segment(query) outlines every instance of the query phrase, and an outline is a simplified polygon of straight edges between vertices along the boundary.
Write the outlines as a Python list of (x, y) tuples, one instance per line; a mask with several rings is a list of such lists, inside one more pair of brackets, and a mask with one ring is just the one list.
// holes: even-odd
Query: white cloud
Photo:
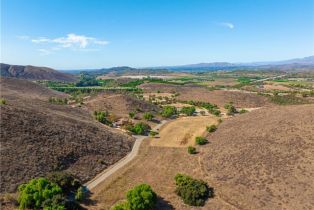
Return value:
[(51, 40), (49, 39), (44, 37), (40, 37), (40, 38), (30, 40), (32, 41), (30, 42), (36, 43), (40, 43), (51, 42)]
[(230, 29), (234, 29), (234, 27), (235, 27), (233, 23), (227, 22), (220, 22), (219, 25)]
[(94, 40), (94, 43), (97, 44), (102, 45), (106, 45), (110, 43), (108, 41)]
[(30, 39), (30, 37), (25, 35), (20, 35), (16, 36), (16, 38), (22, 40), (26, 40)]
[[(77, 35), (73, 33), (69, 33), (71, 34), (66, 34), (68, 35), (64, 37), (52, 38), (43, 37), (39, 37), (35, 39), (31, 39), (31, 42), (37, 44), (45, 44), (49, 46), (49, 49), (38, 49), (38, 51), (45, 55), (49, 54), (53, 51), (55, 51), (59, 50), (63, 48), (69, 48), (75, 51), (96, 51), (100, 49), (95, 49), (96, 46), (105, 45), (109, 44), (109, 42), (104, 40), (100, 40), (96, 38), (83, 35)], [(93, 46), (95, 48), (90, 49), (89, 46)]]

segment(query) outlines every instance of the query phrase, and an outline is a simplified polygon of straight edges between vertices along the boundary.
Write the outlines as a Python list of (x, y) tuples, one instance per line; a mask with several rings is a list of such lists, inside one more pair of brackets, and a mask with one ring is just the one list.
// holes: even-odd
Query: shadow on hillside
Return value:
[(173, 210), (174, 208), (170, 203), (163, 198), (159, 196), (158, 196), (156, 205), (154, 209), (157, 210)]
[(162, 122), (158, 119), (155, 119), (155, 118), (151, 120), (153, 123), (160, 124)]
[(85, 197), (83, 201), (82, 202), (83, 205), (87, 207), (91, 206), (95, 206), (97, 202), (96, 201), (91, 199), (91, 197), (92, 193), (86, 189), (84, 190), (86, 190), (85, 193)]

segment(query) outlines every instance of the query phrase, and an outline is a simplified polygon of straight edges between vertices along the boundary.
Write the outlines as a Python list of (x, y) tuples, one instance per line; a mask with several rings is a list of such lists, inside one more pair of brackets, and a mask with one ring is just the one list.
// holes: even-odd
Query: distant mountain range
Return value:
[(307, 57), (280, 61), (260, 62), (244, 63), (215, 62), (209, 63), (203, 63), (173, 66), (150, 67), (144, 68), (134, 68), (126, 66), (108, 68), (96, 69), (74, 70), (58, 70), (60, 71), (45, 67), (39, 67), (27, 65), (27, 66), (18, 65), (0, 64), (1, 76), (33, 80), (51, 80), (72, 82), (76, 80), (76, 78), (73, 74), (85, 73), (93, 75), (99, 75), (108, 74), (112, 75), (131, 74), (137, 75), (138, 74), (158, 74), (170, 72), (201, 72), (223, 70), (268, 70), (291, 71), (314, 71), (314, 56)]
[(261, 69), (267, 69), (271, 68), (278, 69), (285, 69), (290, 70), (294, 68), (314, 67), (314, 56), (310, 56), (308, 57), (300, 58), (281, 61), (260, 62), (244, 63), (240, 63), (218, 62), (206, 63), (190, 64), (186, 65), (172, 66), (154, 67), (155, 69), (158, 68), (166, 69), (170, 70), (181, 71), (188, 70), (186, 71), (201, 70), (220, 70), (218, 69), (224, 70), (241, 69), (239, 68), (246, 69), (250, 69), (254, 68)]
[(1, 76), (6, 77), (10, 77), (23, 79), (34, 80), (48, 80), (59, 81), (72, 82), (76, 80), (74, 75), (65, 73), (50, 68), (44, 67), (40, 67), (28, 65), (26, 66), (5, 64), (1, 63), (0, 66), (0, 70)]
[(107, 68), (97, 69), (75, 70), (65, 70), (62, 72), (77, 74), (82, 72), (99, 75), (100, 74), (106, 74), (110, 73), (112, 74), (133, 73), (133, 74), (140, 73), (161, 73), (169, 71), (198, 72), (212, 71), (219, 70), (279, 70), (283, 71), (304, 70), (314, 70), (314, 56), (310, 56), (308, 57), (279, 61), (260, 62), (242, 63), (217, 62), (207, 63), (202, 63), (172, 66), (145, 67), (143, 68), (134, 68), (126, 66)]

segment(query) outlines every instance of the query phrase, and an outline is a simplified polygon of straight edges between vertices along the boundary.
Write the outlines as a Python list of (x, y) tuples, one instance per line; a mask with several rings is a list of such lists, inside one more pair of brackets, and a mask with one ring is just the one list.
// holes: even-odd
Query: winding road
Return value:
[[(145, 136), (134, 135), (135, 139), (136, 139), (131, 152), (126, 156), (113, 165), (103, 171), (94, 178), (88, 182), (83, 185), (90, 191), (117, 171), (121, 168), (127, 164), (137, 156), (141, 144), (144, 139), (148, 138), (149, 137)], [(153, 131), (157, 131), (168, 121), (164, 120), (163, 121), (152, 129)]]

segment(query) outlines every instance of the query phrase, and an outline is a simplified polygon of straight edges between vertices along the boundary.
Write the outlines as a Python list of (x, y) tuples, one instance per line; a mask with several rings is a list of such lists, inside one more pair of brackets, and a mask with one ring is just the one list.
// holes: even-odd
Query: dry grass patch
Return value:
[(215, 124), (217, 122), (217, 118), (212, 116), (194, 116), (192, 117), (183, 117), (170, 122), (167, 125), (162, 127), (159, 133), (160, 138), (156, 138), (151, 142), (151, 146), (170, 147), (186, 147), (195, 145), (195, 136), (201, 136), (206, 133), (206, 127), (211, 124)]
[[(177, 173), (182, 173), (187, 174), (197, 179), (204, 179), (198, 161), (199, 157), (198, 155), (192, 156), (187, 152), (186, 148), (156, 147), (149, 146), (150, 142), (155, 140), (153, 138), (152, 140), (144, 141), (141, 147), (139, 155), (129, 164), (120, 170), (93, 190), (91, 199), (96, 202), (86, 207), (89, 209), (108, 209), (117, 202), (124, 199), (127, 191), (137, 185), (143, 183), (149, 184), (158, 196), (157, 204), (155, 209), (178, 209), (182, 210), (199, 209), (201, 207), (192, 207), (184, 204), (181, 198), (175, 194), (176, 184), (175, 186), (174, 178)], [(221, 209), (228, 210), (235, 210), (230, 205), (226, 203), (217, 196), (212, 199), (208, 199), (205, 205), (202, 209), (211, 210)], [(216, 189), (212, 183), (208, 183), (208, 184)]]

